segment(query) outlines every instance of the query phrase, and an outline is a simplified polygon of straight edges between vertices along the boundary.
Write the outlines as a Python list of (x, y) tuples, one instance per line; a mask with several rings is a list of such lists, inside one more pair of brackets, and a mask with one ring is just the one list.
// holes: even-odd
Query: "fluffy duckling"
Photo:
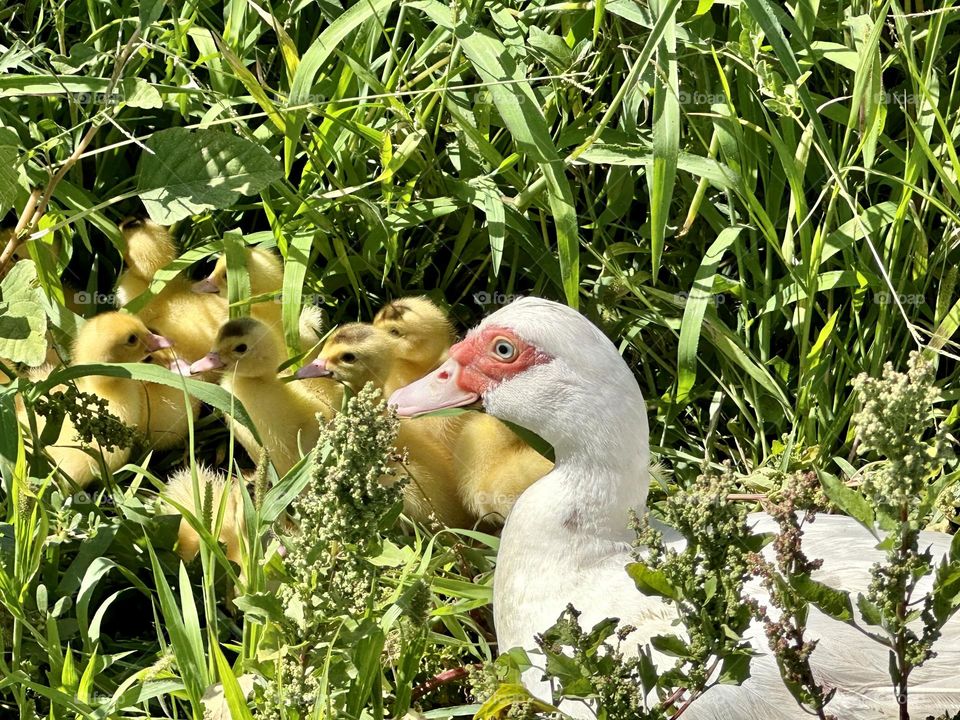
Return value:
[[(149, 331), (139, 318), (119, 312), (110, 312), (93, 317), (84, 324), (77, 336), (72, 356), (72, 365), (96, 363), (129, 363), (143, 361), (152, 353), (171, 347), (170, 340)], [(142, 429), (146, 400), (144, 386), (139, 382), (131, 379), (103, 376), (86, 376), (76, 380), (78, 390), (104, 398), (110, 411), (124, 423)], [(47, 448), (48, 454), (63, 473), (82, 487), (88, 485), (100, 472), (99, 458), (80, 449), (80, 440), (70, 420), (65, 418), (58, 440)], [(101, 450), (106, 466), (112, 471), (119, 469), (129, 458), (130, 448), (117, 448), (109, 452), (96, 446), (95, 450)]]
[(447, 358), (447, 351), (454, 341), (453, 329), (448, 317), (437, 305), (423, 296), (402, 298), (388, 303), (378, 312), (373, 321), (373, 326), (386, 332), (399, 342), (399, 350), (396, 354), (390, 376), (384, 385), (385, 396), (389, 397), (393, 391), (414, 381), (439, 366)]
[(116, 291), (119, 304), (123, 307), (146, 290), (157, 272), (177, 258), (177, 250), (167, 228), (154, 223), (148, 219), (132, 217), (122, 221), (119, 225), (126, 246), (122, 256), (127, 267), (119, 277)]
[[(220, 327), (212, 351), (190, 366), (191, 373), (196, 374), (214, 370), (223, 370), (221, 385), (236, 396), (247, 410), (279, 475), (285, 475), (301, 457), (300, 448), (307, 452), (319, 439), (318, 413), (329, 420), (340, 405), (323, 401), (301, 385), (283, 382), (277, 375), (277, 369), (282, 361), (281, 351), (273, 331), (261, 321), (253, 318), (241, 318), (228, 321)], [(260, 446), (246, 428), (234, 421), (234, 432), (238, 440), (252, 457), (259, 457)]]
[[(406, 513), (415, 520), (426, 523), (432, 515), (447, 526), (469, 527), (473, 520), (460, 502), (449, 442), (443, 437), (450, 425), (438, 418), (401, 419), (396, 446), (407, 451), (406, 469), (411, 479), (405, 488), (404, 504)], [(298, 371), (297, 378), (331, 377), (358, 393), (369, 381), (381, 390), (392, 375), (392, 369), (402, 344), (396, 337), (381, 329), (366, 324), (354, 323), (339, 327), (328, 339), (318, 358)]]
[(514, 503), (526, 489), (553, 469), (553, 463), (527, 444), (507, 426), (495, 417), (482, 413), (469, 413), (455, 442), (453, 450), (454, 464), (462, 499), (466, 508), (478, 518), (494, 524), (503, 524)]
[[(250, 316), (259, 320), (275, 330), (281, 343), (283, 342), (282, 303), (279, 299), (283, 284), (283, 266), (280, 258), (270, 251), (248, 246), (245, 250), (247, 274), (249, 278), (251, 299), (267, 296), (274, 296), (250, 304)], [(323, 328), (323, 318), (319, 308), (308, 305), (302, 309), (299, 321), (300, 348), (302, 352), (312, 351), (317, 345)], [(197, 293), (214, 295), (224, 298), (228, 297), (226, 256), (222, 254), (208, 277), (194, 284), (192, 289)], [(314, 350), (308, 359), (317, 356)]]
[[(467, 510), (478, 518), (497, 524), (502, 523), (514, 502), (525, 489), (552, 469), (553, 464), (528, 445), (498, 419), (481, 413), (471, 413), (457, 417), (460, 421), (453, 425), (452, 419), (434, 418), (434, 422), (447, 420), (446, 435), (456, 433), (451, 450), (462, 501)], [(453, 340), (453, 332), (448, 318), (439, 307), (425, 297), (410, 297), (394, 301), (383, 307), (374, 319), (374, 326), (386, 330), (401, 343), (399, 371), (391, 374), (392, 387), (401, 387), (429, 372), (445, 360), (448, 349)]]
[[(196, 470), (201, 502), (206, 495), (206, 487), (211, 486), (212, 503), (211, 508), (215, 520), (225, 493), (228, 493), (218, 540), (225, 544), (227, 558), (236, 565), (241, 565), (241, 539), (245, 534), (245, 525), (239, 480), (233, 476), (228, 489), (226, 477), (222, 474), (199, 464)], [(191, 470), (188, 466), (177, 471), (169, 478), (163, 494), (166, 508), (175, 515), (181, 512), (170, 501), (189, 510), (196, 508)], [(186, 563), (192, 561), (199, 552), (200, 536), (191, 524), (184, 517), (179, 525), (177, 552)], [(203, 514), (193, 513), (199, 518)]]
[[(151, 298), (137, 314), (147, 325), (173, 342), (178, 356), (185, 358), (196, 358), (207, 352), (213, 344), (217, 328), (229, 316), (226, 301), (216, 295), (198, 294), (192, 291), (192, 283), (183, 275), (169, 281), (157, 295)], [(124, 256), (127, 268), (121, 275), (117, 289), (118, 304), (124, 306), (147, 289), (157, 271), (174, 261), (177, 255), (176, 248), (167, 229), (148, 220), (132, 219), (123, 222), (120, 227), (126, 244)]]

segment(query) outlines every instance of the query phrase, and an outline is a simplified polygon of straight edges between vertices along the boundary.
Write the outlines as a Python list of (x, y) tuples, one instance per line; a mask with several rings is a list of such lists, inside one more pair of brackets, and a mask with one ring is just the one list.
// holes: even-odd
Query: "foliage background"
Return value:
[[(36, 299), (65, 348), (75, 321), (63, 298), (80, 292), (84, 313), (101, 309), (121, 265), (118, 220), (145, 207), (156, 221), (177, 221), (177, 240), (201, 262), (234, 230), (248, 242), (275, 244), (286, 260), (284, 303), (290, 334), (302, 301), (323, 305), (332, 322), (369, 318), (386, 299), (422, 291), (447, 304), (462, 329), (516, 293), (531, 293), (575, 303), (618, 340), (648, 399), (654, 450), (683, 480), (704, 462), (732, 461), (748, 490), (765, 490), (772, 482), (766, 469), (814, 463), (839, 474), (853, 451), (851, 378), (863, 370), (875, 375), (886, 360), (901, 368), (910, 349), (923, 348), (936, 360), (948, 424), (956, 417), (958, 162), (958, 13), (951, 4), (799, 2), (790, 10), (764, 0), (725, 3), (621, 0), (584, 2), (288, 1), (55, 3), (29, 0), (0, 9), (0, 211), (11, 228), (23, 217), (46, 300)], [(145, 556), (120, 554), (124, 532), (164, 545), (143, 524), (135, 485), (110, 488), (87, 520), (114, 528), (107, 559), (147, 586), (137, 603), (156, 609), (153, 568)], [(78, 551), (78, 538), (65, 531), (62, 578), (58, 545), (40, 546), (49, 601), (18, 599), (40, 617), (63, 596), (78, 607), (94, 551)], [(26, 668), (40, 688), (65, 687), (66, 657), (58, 639), (41, 630), (49, 674)], [(118, 634), (149, 647), (137, 660), (116, 660), (103, 690), (142, 666), (160, 641), (149, 628)], [(17, 448), (4, 438), (7, 519), (17, 515), (12, 480)], [(224, 431), (211, 418), (198, 425), (197, 446), (215, 455)], [(482, 632), (463, 636), (456, 658), (490, 652)], [(42, 217), (23, 216), (35, 187), (48, 202)], [(52, 524), (76, 522), (54, 501), (44, 507)], [(148, 466), (158, 479), (181, 458), (160, 457)], [(484, 593), (458, 587), (466, 603), (484, 604)], [(205, 622), (223, 611), (206, 595)], [(77, 662), (88, 669), (93, 646), (85, 644)], [(452, 660), (425, 662), (426, 675)], [(450, 566), (446, 554), (425, 574)]]

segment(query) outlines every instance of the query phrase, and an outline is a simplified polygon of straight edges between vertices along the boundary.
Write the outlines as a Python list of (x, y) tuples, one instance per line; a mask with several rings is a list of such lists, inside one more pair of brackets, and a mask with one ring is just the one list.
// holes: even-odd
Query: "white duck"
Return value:
[[(631, 560), (628, 508), (644, 512), (648, 483), (648, 431), (645, 403), (633, 374), (603, 332), (576, 311), (551, 301), (525, 297), (490, 315), (460, 343), (451, 347), (449, 359), (433, 373), (394, 393), (390, 399), (402, 417), (482, 401), (487, 413), (535, 431), (555, 448), (556, 468), (524, 492), (508, 517), (501, 539), (494, 585), (494, 613), (499, 650), (519, 647), (535, 651), (534, 635), (550, 628), (569, 602), (582, 612), (580, 622), (585, 629), (609, 616), (638, 627), (631, 639), (642, 645), (653, 635), (676, 632), (673, 608), (658, 598), (641, 595), (623, 569)], [(838, 690), (827, 712), (856, 720), (896, 718), (899, 712), (888, 676), (888, 651), (856, 630), (811, 608), (808, 623), (809, 636), (821, 640), (811, 659), (820, 681)], [(684, 718), (791, 720), (807, 718), (783, 685), (760, 626), (755, 623), (749, 637), (759, 656), (751, 663), (751, 678), (742, 686), (717, 685), (692, 704)], [(883, 557), (873, 537), (850, 517), (822, 516), (805, 530), (804, 548), (809, 556), (825, 559), (817, 579), (849, 591), (868, 589), (870, 566)], [(939, 654), (911, 675), (910, 709), (916, 718), (960, 706), (960, 617), (953, 617), (934, 649)], [(938, 558), (948, 550), (951, 536), (924, 532), (921, 541)], [(524, 682), (534, 694), (550, 701), (550, 692), (538, 669), (525, 672)], [(594, 718), (591, 708), (566, 702), (560, 707), (576, 718)], [(751, 515), (758, 532), (775, 530), (769, 516)], [(762, 591), (751, 587), (750, 593), (762, 601)]]

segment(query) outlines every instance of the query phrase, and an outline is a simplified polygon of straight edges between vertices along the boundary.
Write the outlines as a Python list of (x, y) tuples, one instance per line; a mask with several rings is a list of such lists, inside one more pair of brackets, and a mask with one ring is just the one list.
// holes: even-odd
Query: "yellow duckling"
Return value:
[[(319, 439), (318, 413), (329, 420), (340, 405), (322, 401), (307, 389), (295, 383), (285, 383), (277, 376), (277, 368), (282, 361), (281, 352), (274, 333), (267, 325), (253, 318), (241, 318), (228, 321), (220, 327), (212, 351), (189, 367), (192, 374), (223, 370), (221, 385), (234, 394), (247, 410), (279, 475), (285, 475), (301, 457), (300, 449), (307, 453)], [(261, 447), (246, 428), (234, 421), (232, 425), (237, 439), (252, 457), (257, 458)]]
[(426, 297), (407, 297), (390, 302), (377, 313), (372, 324), (387, 333), (398, 341), (399, 349), (396, 353), (390, 376), (383, 386), (385, 397), (389, 396), (393, 391), (410, 383), (438, 367), (447, 357), (447, 352), (454, 340), (453, 329), (448, 317), (439, 307)]
[[(249, 279), (251, 299), (262, 298), (250, 304), (250, 316), (262, 322), (274, 330), (284, 347), (283, 338), (282, 307), (283, 266), (280, 258), (270, 251), (248, 246), (245, 250), (247, 271)], [(318, 308), (308, 305), (302, 309), (299, 321), (300, 352), (307, 352), (317, 345), (322, 332), (323, 318)], [(194, 292), (227, 298), (227, 268), (225, 255), (221, 255), (209, 276), (193, 285)], [(310, 358), (315, 357), (315, 351)]]
[[(246, 534), (241, 492), (238, 478), (232, 477), (228, 490), (226, 476), (202, 465), (196, 469), (201, 502), (206, 495), (206, 486), (212, 486), (212, 513), (215, 521), (225, 493), (228, 493), (218, 539), (227, 547), (225, 553), (228, 559), (237, 565), (241, 565), (241, 538)], [(163, 494), (166, 507), (173, 513), (181, 512), (170, 501), (193, 512), (198, 519), (202, 519), (202, 512), (196, 511), (191, 468), (181, 468), (169, 478)], [(200, 538), (197, 532), (187, 519), (183, 517), (179, 526), (177, 552), (184, 561), (189, 562), (199, 553)]]
[[(149, 327), (173, 341), (177, 356), (184, 358), (196, 358), (207, 352), (212, 345), (217, 329), (228, 317), (227, 302), (219, 296), (193, 293), (190, 280), (182, 275), (171, 279), (158, 294), (150, 299), (137, 314)], [(117, 296), (120, 305), (124, 306), (145, 291), (154, 278), (155, 273), (173, 261), (178, 254), (167, 229), (148, 220), (133, 219), (125, 221), (120, 226), (126, 245), (124, 256), (127, 268), (118, 281)]]
[(463, 503), (469, 511), (482, 520), (502, 525), (518, 497), (531, 485), (553, 469), (553, 463), (527, 444), (507, 426), (495, 417), (482, 413), (469, 413), (453, 448), (454, 464)]
[[(72, 365), (99, 363), (129, 363), (143, 361), (152, 353), (171, 347), (170, 341), (149, 331), (139, 318), (119, 312), (110, 312), (93, 317), (84, 324), (77, 336), (72, 356)], [(103, 376), (86, 376), (75, 380), (78, 390), (104, 398), (109, 410), (127, 425), (143, 429), (146, 392), (142, 383), (131, 379)], [(54, 462), (66, 476), (82, 487), (90, 483), (100, 472), (98, 453), (89, 454), (78, 447), (81, 443), (76, 430), (67, 417), (63, 423), (58, 440), (46, 450)], [(130, 448), (117, 448), (108, 452), (95, 444), (94, 450), (101, 450), (106, 466), (112, 471), (119, 469), (129, 458)]]
[[(461, 504), (458, 494), (449, 442), (444, 441), (443, 434), (450, 424), (438, 418), (401, 419), (396, 446), (407, 451), (406, 469), (411, 479), (405, 488), (404, 504), (407, 515), (420, 522), (428, 522), (432, 515), (447, 526), (469, 527), (473, 520)], [(368, 324), (354, 323), (339, 327), (328, 339), (318, 358), (298, 371), (297, 378), (331, 377), (357, 392), (370, 382), (381, 390), (392, 375), (392, 368), (402, 347), (401, 341), (387, 332)]]
[(167, 228), (154, 223), (148, 219), (132, 217), (123, 221), (118, 225), (126, 245), (123, 257), (126, 267), (119, 277), (116, 292), (119, 305), (123, 307), (146, 290), (157, 272), (174, 261), (177, 256), (177, 250)]
[[(454, 434), (451, 451), (463, 506), (476, 517), (492, 523), (502, 523), (514, 502), (527, 487), (550, 471), (554, 465), (528, 445), (498, 419), (484, 414), (471, 412), (454, 418), (423, 418), (445, 424), (445, 429), (441, 431), (448, 440)], [(433, 302), (424, 297), (410, 297), (394, 301), (383, 307), (374, 319), (374, 326), (386, 330), (401, 343), (399, 370), (391, 373), (389, 393), (421, 377), (444, 361), (453, 338), (453, 332), (448, 318)]]

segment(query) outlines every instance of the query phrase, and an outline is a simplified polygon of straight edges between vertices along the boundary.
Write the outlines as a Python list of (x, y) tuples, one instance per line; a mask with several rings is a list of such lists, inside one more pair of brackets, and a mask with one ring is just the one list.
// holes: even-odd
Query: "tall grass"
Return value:
[[(185, 265), (208, 257), (230, 238), (275, 245), (285, 259), (284, 318), (291, 347), (302, 302), (321, 304), (333, 322), (369, 318), (385, 299), (418, 292), (446, 302), (463, 329), (515, 294), (532, 293), (576, 304), (618, 340), (648, 399), (654, 450), (682, 480), (696, 475), (701, 464), (731, 460), (748, 489), (765, 490), (769, 470), (816, 464), (841, 475), (853, 450), (851, 379), (923, 348), (936, 361), (951, 424), (956, 418), (958, 299), (958, 14), (952, 4), (799, 3), (790, 11), (764, 0), (733, 3), (616, 0), (514, 3), (412, 1), (147, 3), (26, 0), (0, 10), (0, 212), (28, 243), (10, 249), (34, 259), (53, 336), (66, 352), (78, 321), (67, 305), (88, 314), (102, 309), (120, 264), (118, 219), (145, 206), (156, 219), (175, 223)], [(0, 468), (4, 481), (0, 702), (28, 717), (37, 706), (45, 713), (199, 715), (204, 689), (220, 679), (239, 707), (229, 664), (240, 676), (264, 642), (260, 629), (224, 600), (231, 568), (210, 538), (198, 565), (180, 569), (171, 550), (177, 521), (150, 513), (146, 500), (182, 458), (174, 453), (146, 457), (82, 502), (70, 501), (35, 474), (30, 445), (15, 429), (13, 387), (0, 392)], [(429, 583), (438, 604), (416, 683), (490, 655), (489, 586), (472, 582), (488, 572), (493, 538), (445, 535), (414, 540), (403, 562)], [(215, 417), (197, 424), (193, 457), (223, 460), (230, 439)], [(419, 699), (427, 709), (468, 704), (467, 693), (458, 684)], [(0, 330), (0, 356), (14, 357), (16, 337)], [(262, 569), (250, 563), (252, 593), (264, 593)]]

